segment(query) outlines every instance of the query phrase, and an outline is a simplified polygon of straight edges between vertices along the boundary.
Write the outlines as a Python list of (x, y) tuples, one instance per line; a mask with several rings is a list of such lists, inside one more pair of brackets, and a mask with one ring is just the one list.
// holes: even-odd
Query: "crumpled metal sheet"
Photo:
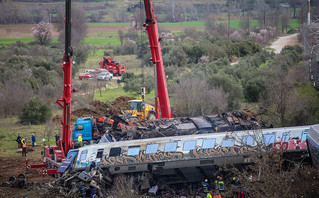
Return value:
[(201, 116), (202, 117), (198, 117), (190, 118), (196, 126), (198, 130), (205, 129), (213, 129), (213, 128), (212, 124), (203, 117)]

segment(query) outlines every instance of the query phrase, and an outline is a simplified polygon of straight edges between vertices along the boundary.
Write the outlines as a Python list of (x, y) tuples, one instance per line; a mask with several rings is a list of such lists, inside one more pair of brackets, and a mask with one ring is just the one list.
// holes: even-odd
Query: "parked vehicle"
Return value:
[(103, 72), (101, 73), (98, 75), (97, 75), (96, 79), (99, 80), (110, 80), (108, 81), (112, 80), (113, 76), (114, 75), (109, 72)]
[(79, 79), (82, 80), (93, 78), (95, 76), (91, 73), (93, 72), (86, 72), (84, 73), (80, 73), (79, 75)]
[(112, 60), (112, 59), (108, 57), (104, 57), (103, 59), (104, 60), (99, 63), (101, 69), (105, 69), (107, 70), (114, 75), (118, 74), (119, 75), (120, 75), (125, 72), (125, 66), (121, 66), (119, 62), (116, 62)]

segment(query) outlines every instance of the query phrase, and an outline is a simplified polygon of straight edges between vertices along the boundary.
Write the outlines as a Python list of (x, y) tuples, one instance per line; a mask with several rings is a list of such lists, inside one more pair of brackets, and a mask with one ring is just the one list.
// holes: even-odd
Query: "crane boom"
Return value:
[(63, 109), (63, 119), (61, 123), (62, 125), (62, 141), (59, 146), (60, 146), (65, 156), (66, 156), (71, 147), (71, 142), (70, 137), (71, 131), (70, 127), (71, 117), (71, 103), (72, 81), (72, 66), (73, 54), (73, 50), (71, 46), (71, 0), (66, 0), (65, 3), (66, 3), (65, 16), (65, 49), (62, 60), (63, 76), (63, 94), (62, 98), (59, 99), (55, 102), (58, 103)]
[(149, 60), (155, 64), (155, 69), (156, 75), (155, 73), (156, 83), (156, 93), (155, 102), (156, 116), (157, 120), (159, 117), (159, 106), (160, 104), (161, 118), (171, 118), (171, 111), (168, 94), (166, 79), (163, 62), (161, 48), (160, 44), (157, 23), (157, 19), (154, 14), (154, 12), (152, 0), (144, 0), (144, 4), (146, 13), (146, 18), (144, 26), (148, 33), (149, 41), (151, 52), (152, 58)]

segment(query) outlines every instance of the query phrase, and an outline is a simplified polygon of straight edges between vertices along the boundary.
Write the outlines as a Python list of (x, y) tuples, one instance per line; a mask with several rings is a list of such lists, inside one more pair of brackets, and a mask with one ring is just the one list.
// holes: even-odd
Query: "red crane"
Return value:
[(150, 60), (155, 66), (156, 92), (155, 101), (156, 117), (158, 120), (159, 116), (159, 107), (160, 105), (161, 117), (164, 118), (171, 118), (171, 110), (170, 106), (168, 93), (166, 79), (163, 62), (161, 48), (159, 40), (158, 30), (157, 23), (157, 19), (154, 14), (154, 12), (152, 0), (144, 0), (144, 4), (146, 13), (146, 19), (144, 25), (143, 25), (146, 29), (148, 33), (149, 41), (151, 52), (152, 57)]
[[(63, 54), (62, 62), (63, 76), (63, 94), (61, 99), (57, 99), (56, 103), (63, 108), (63, 118), (61, 123), (62, 127), (62, 140), (58, 140), (56, 146), (44, 146), (44, 159), (43, 164), (28, 165), (28, 160), (26, 160), (26, 165), (27, 169), (42, 168), (43, 175), (46, 174), (56, 174), (62, 160), (66, 158), (68, 152), (73, 146), (70, 137), (71, 131), (70, 127), (71, 119), (71, 92), (76, 91), (76, 89), (72, 90), (72, 70), (73, 50), (71, 46), (71, 0), (65, 0), (66, 7), (65, 26), (65, 50)], [(44, 168), (52, 168), (45, 171)]]
[(73, 50), (71, 46), (71, 0), (66, 0), (65, 29), (65, 49), (62, 60), (63, 76), (63, 97), (59, 99), (55, 102), (63, 108), (63, 119), (61, 123), (62, 127), (62, 142), (61, 139), (58, 143), (58, 146), (62, 151), (64, 157), (66, 156), (71, 147), (71, 142), (70, 137), (71, 131), (70, 127), (71, 119), (71, 103), (72, 81), (72, 68), (73, 54)]

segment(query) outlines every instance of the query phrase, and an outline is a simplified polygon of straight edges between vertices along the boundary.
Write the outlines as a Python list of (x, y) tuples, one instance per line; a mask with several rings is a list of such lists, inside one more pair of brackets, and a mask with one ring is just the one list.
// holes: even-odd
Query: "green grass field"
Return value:
[(120, 25), (125, 26), (129, 26), (129, 23), (86, 23), (89, 25), (107, 25), (112, 26), (110, 25), (117, 26), (122, 26)]
[[(204, 21), (196, 21), (192, 22), (186, 22), (168, 23), (158, 23), (158, 26), (171, 26), (196, 27), (205, 27), (206, 22)], [(124, 26), (129, 25), (129, 23), (90, 23), (87, 25), (114, 25), (119, 26), (117, 25), (122, 25)], [(290, 23), (291, 28), (298, 29), (299, 26), (298, 21), (297, 19), (292, 19), (291, 18)], [(240, 20), (231, 20), (230, 25), (231, 27), (235, 28), (239, 28), (240, 26)], [(253, 26), (258, 25), (258, 20), (250, 20), (250, 25)], [(229, 22), (226, 20), (222, 21), (218, 21), (219, 23), (223, 23), (227, 24)], [(105, 35), (107, 35), (106, 33)]]
[(120, 45), (121, 44), (119, 38), (85, 38), (83, 44), (86, 45), (90, 44), (94, 46), (105, 46), (109, 44), (116, 46)]
[(103, 33), (88, 33), (88, 36), (92, 36), (97, 35), (103, 36), (106, 35), (107, 36), (112, 35), (113, 37), (113, 35), (117, 36), (118, 34), (118, 32), (107, 32)]
[[(100, 96), (100, 92), (98, 91), (94, 93), (94, 98), (103, 102), (108, 101), (112, 101), (121, 96), (125, 96), (132, 97), (139, 99), (140, 99), (140, 94), (125, 92), (122, 87), (118, 88), (103, 90), (102, 92), (102, 96)], [(152, 104), (154, 104), (155, 91), (153, 90), (151, 93), (147, 94), (146, 93), (145, 100), (148, 102)]]
[[(45, 125), (21, 125), (17, 123), (18, 119), (17, 117), (12, 117), (10, 118), (4, 118), (0, 119), (0, 157), (14, 157), (21, 156), (21, 151), (19, 154), (17, 147), (17, 142), (15, 141), (18, 134), (20, 134), (22, 138), (26, 140), (27, 144), (31, 144), (31, 140), (30, 139), (33, 132), (36, 136), (36, 143), (39, 144), (43, 145), (42, 141), (43, 137), (43, 131), (45, 131)], [(55, 143), (55, 138), (54, 140), (55, 131), (50, 137), (50, 141), (46, 143), (52, 145), (56, 144)], [(37, 148), (36, 151), (32, 152), (32, 155), (38, 155), (39, 157), (41, 148)]]
[(290, 21), (290, 25), (289, 29), (298, 29), (299, 27), (298, 19), (291, 19)]

